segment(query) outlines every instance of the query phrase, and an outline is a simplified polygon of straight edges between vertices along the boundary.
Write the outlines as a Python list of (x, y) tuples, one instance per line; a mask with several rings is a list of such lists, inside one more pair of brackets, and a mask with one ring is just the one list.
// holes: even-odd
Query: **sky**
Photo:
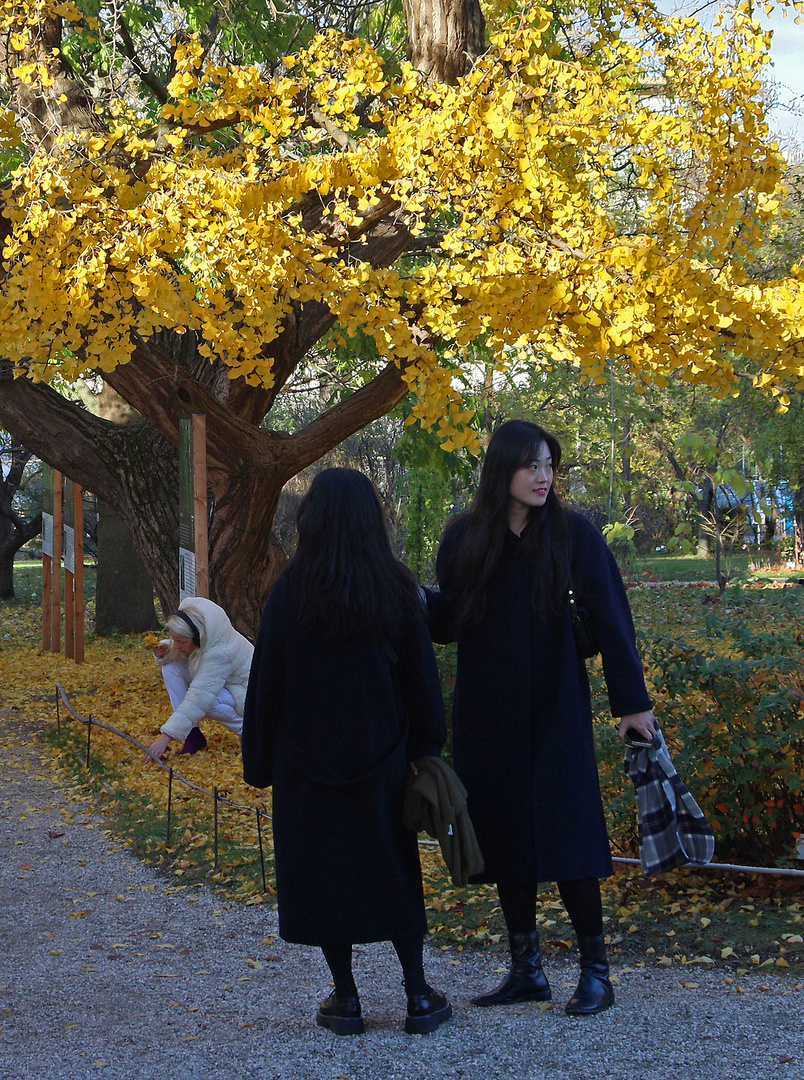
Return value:
[(773, 31), (771, 54), (773, 65), (770, 74), (776, 86), (779, 104), (770, 114), (769, 121), (775, 134), (782, 136), (789, 135), (797, 142), (799, 153), (804, 157), (804, 23), (796, 25), (792, 14), (783, 19), (779, 13), (768, 20), (763, 20)]
[[(789, 159), (804, 160), (804, 23), (796, 24), (794, 12), (784, 17), (779, 9), (769, 17), (759, 14), (762, 24), (773, 31), (771, 46), (772, 67), (768, 68), (767, 75), (774, 85), (778, 103), (767, 116), (773, 135), (779, 137)], [(719, 5), (716, 0), (658, 0), (658, 6), (662, 11), (694, 14), (706, 25), (710, 25)]]

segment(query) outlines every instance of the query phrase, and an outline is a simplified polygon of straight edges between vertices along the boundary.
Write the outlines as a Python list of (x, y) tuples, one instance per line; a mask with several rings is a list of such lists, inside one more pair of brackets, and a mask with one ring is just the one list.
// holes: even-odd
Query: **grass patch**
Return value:
[[(0, 601), (0, 611), (6, 604), (11, 606), (18, 605), (26, 606), (33, 605), (41, 605), (42, 591), (42, 559), (16, 559), (14, 565), (14, 583), (15, 597), (11, 600)], [(97, 564), (95, 559), (84, 559), (84, 590), (86, 598), (95, 597), (97, 570)]]
[[(652, 580), (662, 582), (715, 582), (715, 557), (700, 557), (696, 555), (680, 555), (656, 552), (648, 556), (634, 558), (634, 572), (630, 576), (637, 580)], [(791, 569), (779, 563), (777, 557), (760, 552), (740, 552), (724, 560), (723, 569), (728, 568), (731, 584), (750, 581), (804, 580), (804, 570)]]

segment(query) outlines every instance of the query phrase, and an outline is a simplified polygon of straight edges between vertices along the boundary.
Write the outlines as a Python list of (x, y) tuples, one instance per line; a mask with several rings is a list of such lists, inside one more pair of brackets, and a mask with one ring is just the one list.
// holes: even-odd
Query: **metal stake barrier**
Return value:
[(172, 803), (173, 771), (172, 766), (169, 770), (168, 779), (168, 793), (167, 816), (167, 824), (166, 843), (169, 844), (171, 837), (171, 817)]
[(259, 809), (256, 809), (256, 815), (258, 840), (260, 855), (263, 891), (268, 892), (267, 887), (265, 869), (265, 864), (261, 829), (260, 814)]

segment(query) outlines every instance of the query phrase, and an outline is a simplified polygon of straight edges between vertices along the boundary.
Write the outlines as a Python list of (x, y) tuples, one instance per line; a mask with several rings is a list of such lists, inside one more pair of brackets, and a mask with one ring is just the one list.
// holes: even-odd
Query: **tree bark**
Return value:
[(110, 636), (116, 633), (139, 633), (155, 629), (158, 625), (154, 604), (151, 580), (134, 547), (129, 529), (115, 509), (107, 504), (101, 503), (99, 507), (98, 534), (98, 562), (96, 584), (95, 631), (98, 636)]
[(793, 516), (794, 520), (793, 547), (793, 558), (797, 567), (804, 567), (804, 467), (798, 473), (793, 491)]
[(174, 569), (178, 531), (177, 452), (148, 422), (119, 425), (95, 416), (46, 385), (14, 377), (8, 361), (0, 361), (0, 423), (34, 454), (101, 499), (116, 508), (132, 533), (139, 556), (148, 568), (163, 607), (174, 610), (178, 597), (177, 573)]
[(14, 562), (16, 554), (23, 546), (41, 532), (42, 522), (41, 512), (28, 522), (14, 509), (14, 499), (21, 483), (25, 466), (32, 455), (28, 450), (24, 449), (16, 439), (12, 439), (9, 467), (4, 477), (0, 472), (0, 599), (13, 599), (15, 595), (14, 584)]
[(468, 70), (485, 49), (485, 21), (478, 0), (403, 0), (406, 18), (408, 41), (407, 56), (412, 65), (425, 79), (454, 85)]

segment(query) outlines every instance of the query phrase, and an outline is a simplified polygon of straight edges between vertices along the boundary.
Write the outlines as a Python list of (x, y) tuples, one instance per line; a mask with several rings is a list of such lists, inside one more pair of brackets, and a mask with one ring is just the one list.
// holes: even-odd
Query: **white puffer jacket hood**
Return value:
[[(227, 614), (220, 606), (205, 598), (194, 597), (183, 600), (179, 607), (198, 628), (200, 645), (188, 658), (192, 679), (185, 698), (160, 730), (175, 739), (183, 741), (193, 727), (201, 721), (224, 687), (231, 693), (238, 714), (242, 716), (253, 652), (253, 645), (233, 627)], [(172, 648), (160, 663), (168, 663), (181, 658), (177, 650)]]

